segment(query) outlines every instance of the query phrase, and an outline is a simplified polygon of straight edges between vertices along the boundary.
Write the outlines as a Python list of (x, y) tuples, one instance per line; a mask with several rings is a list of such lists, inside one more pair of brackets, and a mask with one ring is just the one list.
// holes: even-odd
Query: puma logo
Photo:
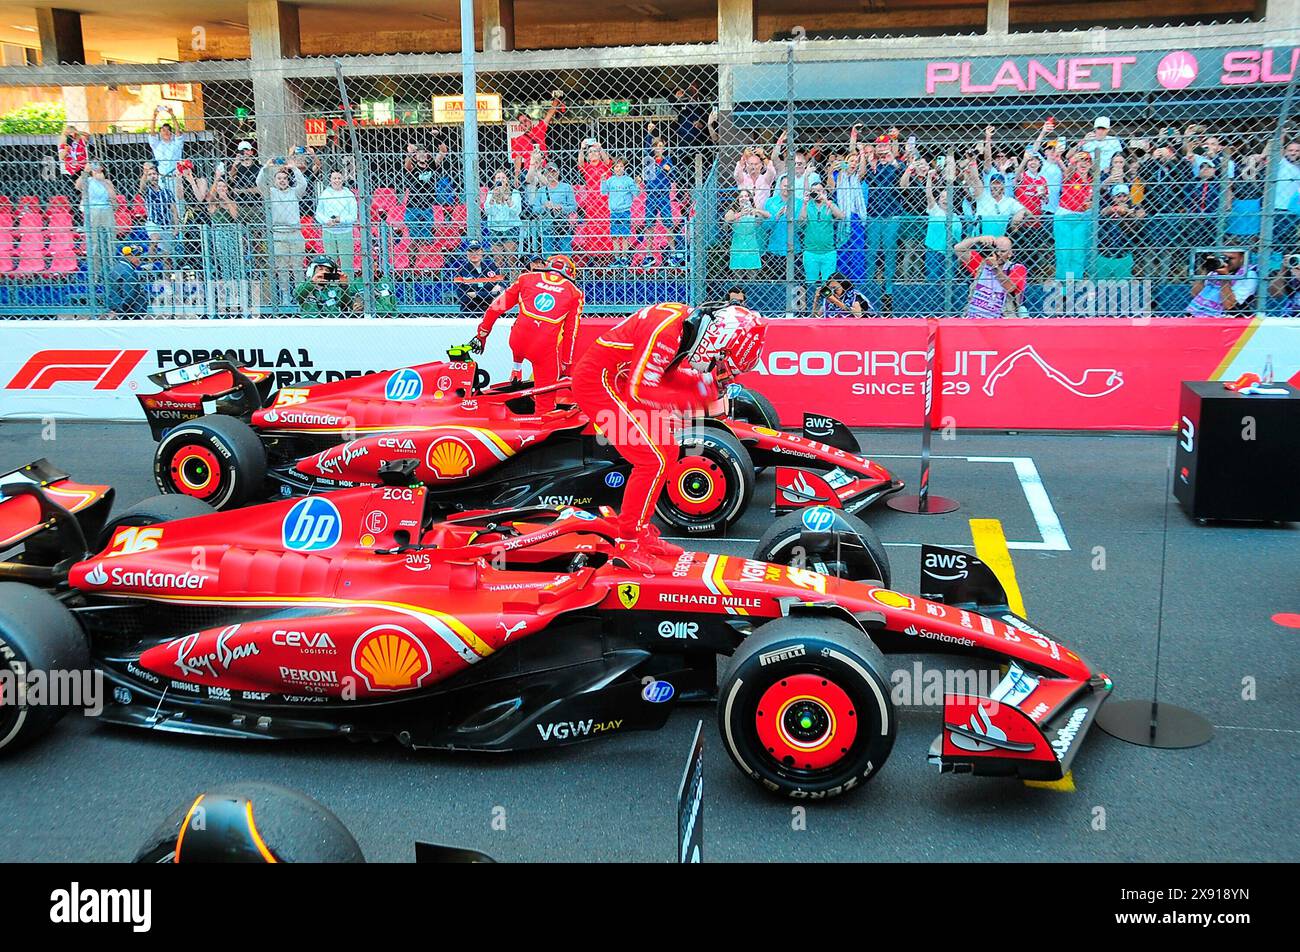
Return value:
[(505, 622), (499, 622), (500, 627), (505, 631), (505, 637), (502, 642), (507, 641), (517, 630), (526, 629), (527, 621), (522, 621), (513, 626), (507, 626)]

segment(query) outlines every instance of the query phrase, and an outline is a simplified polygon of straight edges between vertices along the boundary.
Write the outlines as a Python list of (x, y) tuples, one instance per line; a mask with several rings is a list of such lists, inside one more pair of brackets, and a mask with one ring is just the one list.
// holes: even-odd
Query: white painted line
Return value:
[(1295, 734), (1300, 734), (1300, 730), (1291, 729), (1263, 728), (1238, 726), (1224, 725), (1212, 725), (1219, 730), (1231, 730), (1248, 731), (1272, 733)]
[[(702, 537), (662, 537), (670, 541), (679, 542), (691, 542), (695, 544), (712, 543), (718, 544), (741, 543), (755, 544), (760, 540), (756, 538)], [(924, 543), (906, 542), (884, 542), (885, 547), (899, 547), (920, 548)], [(953, 543), (941, 545), (946, 548), (967, 549), (972, 549), (975, 547), (968, 543)], [(1022, 545), (1034, 545), (1038, 543), (1025, 543)]]
[(1040, 543), (1008, 543), (1009, 548), (1050, 551), (1070, 551), (1070, 546), (1035, 463), (1031, 457), (967, 457), (969, 462), (1011, 462), (1013, 466), (1042, 538)]

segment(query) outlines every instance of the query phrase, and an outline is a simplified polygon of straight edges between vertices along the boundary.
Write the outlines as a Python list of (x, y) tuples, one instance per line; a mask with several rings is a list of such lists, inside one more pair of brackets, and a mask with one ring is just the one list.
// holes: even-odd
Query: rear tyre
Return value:
[[(892, 574), (886, 550), (874, 530), (862, 520), (848, 513), (820, 506), (796, 511), (781, 517), (764, 533), (756, 547), (754, 556), (756, 560), (795, 566), (846, 579), (879, 581), (886, 587), (890, 587)], [(833, 518), (831, 530), (805, 534), (808, 530), (804, 521), (807, 516), (815, 527), (819, 525), (812, 513), (820, 513), (823, 519)]]
[(791, 798), (828, 798), (862, 786), (884, 764), (893, 746), (897, 723), (882, 653), (857, 627), (827, 615), (777, 618), (746, 639), (728, 663), (719, 692), (719, 726), (727, 751), (740, 770), (772, 793)]
[(97, 540), (96, 551), (102, 551), (107, 548), (118, 530), (127, 527), (143, 527), (213, 513), (213, 507), (199, 499), (186, 495), (159, 495), (136, 503), (111, 520), (103, 529)]
[(754, 466), (747, 450), (730, 432), (716, 426), (691, 426), (678, 433), (678, 444), (683, 449), (678, 460), (669, 464), (666, 482), (656, 505), (656, 514), (670, 526), (691, 535), (703, 535), (721, 532), (738, 519), (752, 500), (755, 482)]
[(49, 730), (70, 708), (47, 703), (29, 704), (25, 691), (19, 691), (19, 684), (26, 685), (28, 672), (82, 672), (90, 667), (89, 651), (84, 636), (71, 612), (49, 592), (22, 583), (0, 582), (0, 757), (36, 739)]
[(759, 391), (741, 386), (731, 398), (731, 417), (749, 424), (774, 429), (780, 429), (779, 417), (774, 406), (768, 398)]
[(173, 428), (161, 441), (155, 454), (154, 471), (156, 483), (163, 493), (185, 495), (202, 501), (216, 509), (234, 508), (265, 493), (266, 459), (265, 449), (258, 436), (248, 424), (232, 416), (211, 414)]

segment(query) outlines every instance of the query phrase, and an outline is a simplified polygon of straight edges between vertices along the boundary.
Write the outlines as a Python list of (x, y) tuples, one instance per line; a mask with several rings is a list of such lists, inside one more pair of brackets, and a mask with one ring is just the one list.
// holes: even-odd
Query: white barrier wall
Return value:
[[(459, 318), (418, 318), (391, 320), (290, 318), (249, 320), (136, 320), (0, 321), (0, 419), (31, 418), (142, 420), (135, 394), (157, 392), (147, 376), (158, 371), (209, 360), (221, 352), (240, 364), (276, 373), (276, 389), (296, 381), (319, 383), (364, 373), (444, 359), (447, 348), (470, 340), (478, 322)], [(509, 375), (508, 339), (511, 321), (502, 319), (494, 329), (489, 348), (480, 363), (497, 381)]]

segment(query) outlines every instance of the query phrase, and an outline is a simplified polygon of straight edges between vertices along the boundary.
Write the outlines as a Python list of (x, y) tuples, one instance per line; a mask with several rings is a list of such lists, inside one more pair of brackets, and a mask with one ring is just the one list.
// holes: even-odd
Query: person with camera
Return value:
[(969, 318), (995, 318), (1019, 316), (1021, 299), (1027, 284), (1027, 268), (1022, 264), (1014, 263), (1011, 239), (1005, 236), (976, 235), (965, 238), (952, 248), (959, 261), (973, 277), (965, 316)]
[(819, 182), (809, 187), (807, 201), (799, 213), (803, 242), (803, 262), (806, 282), (811, 286), (828, 281), (837, 270), (836, 231), (836, 222), (845, 217), (843, 212), (830, 197), (824, 185)]
[(771, 217), (768, 212), (755, 204), (752, 193), (746, 189), (741, 189), (732, 207), (726, 212), (725, 219), (731, 229), (729, 253), (729, 269), (736, 276), (751, 279), (757, 279), (761, 272), (763, 239), (761, 223)]
[(327, 255), (318, 255), (306, 267), (306, 279), (295, 291), (294, 297), (303, 316), (332, 315), (360, 312), (362, 302), (350, 289), (335, 260)]
[(1279, 302), (1281, 317), (1300, 317), (1300, 254), (1293, 253), (1286, 256), (1283, 261), (1283, 267), (1272, 278), (1269, 289), (1271, 296)]
[[(151, 130), (148, 140), (159, 177), (164, 187), (174, 188), (177, 165), (183, 158), (185, 140), (183, 135), (175, 130), (176, 117), (171, 107), (160, 103), (154, 110)], [(170, 121), (160, 124), (159, 118), (164, 112)]]
[(1100, 281), (1132, 279), (1134, 271), (1134, 258), (1133, 253), (1145, 216), (1143, 209), (1132, 204), (1130, 186), (1124, 183), (1116, 183), (1109, 187), (1109, 201), (1101, 208), (1098, 229), (1098, 242), (1095, 278)]
[(871, 301), (864, 295), (855, 289), (853, 282), (840, 272), (835, 272), (815, 294), (812, 309), (812, 317), (837, 318), (871, 316), (874, 311)]
[(1200, 254), (1195, 264), (1195, 277), (1191, 285), (1192, 299), (1186, 311), (1186, 315), (1218, 317), (1247, 313), (1258, 287), (1258, 269), (1253, 265), (1247, 267), (1245, 263), (1246, 253), (1243, 249), (1228, 249), (1221, 251), (1212, 251)]

